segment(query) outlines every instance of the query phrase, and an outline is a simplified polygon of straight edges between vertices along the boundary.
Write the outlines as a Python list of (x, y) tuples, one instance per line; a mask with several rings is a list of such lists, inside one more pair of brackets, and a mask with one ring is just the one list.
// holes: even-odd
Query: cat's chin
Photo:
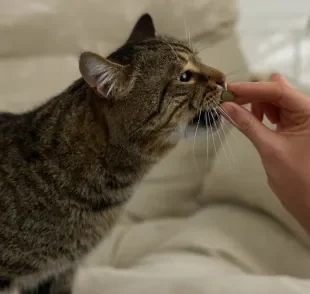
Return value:
[(215, 110), (211, 109), (212, 110), (205, 110), (198, 113), (196, 115), (189, 123), (188, 125), (191, 126), (195, 126), (199, 128), (210, 129), (216, 129), (219, 125), (221, 121), (221, 116), (219, 112)]
[(181, 126), (171, 134), (170, 139), (174, 141), (177, 141), (183, 138), (191, 137), (199, 135), (206, 135), (207, 132), (212, 132), (217, 130), (221, 124), (221, 115), (217, 112), (214, 110), (205, 110), (207, 111), (202, 111), (199, 113), (191, 120), (186, 124)]

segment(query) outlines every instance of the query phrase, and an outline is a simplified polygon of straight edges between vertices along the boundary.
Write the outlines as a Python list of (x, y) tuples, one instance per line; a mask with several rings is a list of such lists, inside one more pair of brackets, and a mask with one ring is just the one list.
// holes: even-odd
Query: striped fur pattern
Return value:
[(177, 144), (178, 138), (170, 136), (190, 121), (199, 111), (213, 107), (219, 101), (225, 80), (224, 74), (202, 63), (195, 52), (188, 44), (174, 39), (157, 35), (151, 17), (146, 14), (140, 18), (126, 43), (106, 58), (91, 52), (82, 52), (79, 62), (81, 77), (60, 94), (48, 100), (44, 105), (22, 114), (0, 114), (0, 284), (1, 288), (32, 286), (73, 264), (96, 245), (105, 235), (115, 220), (122, 206), (132, 194), (135, 187), (149, 169)]

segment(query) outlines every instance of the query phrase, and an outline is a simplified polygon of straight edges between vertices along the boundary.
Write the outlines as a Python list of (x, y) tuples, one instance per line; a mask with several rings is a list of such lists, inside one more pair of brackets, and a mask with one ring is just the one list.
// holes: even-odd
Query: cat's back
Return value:
[[(3, 148), (5, 144), (5, 141), (8, 139), (21, 129), (20, 127), (15, 128), (19, 123), (20, 125), (20, 120), (22, 119), (23, 115), (9, 112), (0, 112), (0, 142), (2, 143), (0, 147), (3, 152)], [(1, 152), (0, 155), (1, 157)]]
[(9, 112), (0, 112), (0, 140), (5, 140), (9, 135), (13, 136), (17, 134), (19, 134), (29, 129), (29, 124), (30, 120), (31, 112), (24, 113), (20, 114)]
[(18, 115), (8, 112), (0, 112), (0, 128), (1, 126), (1, 125), (5, 123), (9, 123), (13, 121), (14, 119), (18, 117)]
[(32, 113), (16, 114), (8, 112), (0, 112), (0, 167), (12, 161), (22, 162), (22, 151), (26, 151), (30, 148), (32, 148), (29, 141), (33, 128), (31, 119)]
[(16, 114), (8, 112), (0, 112), (0, 198), (0, 204), (1, 214), (0, 218), (6, 218), (8, 221), (12, 215), (7, 213), (15, 209), (14, 202), (14, 196), (17, 196), (16, 191), (23, 187), (22, 182), (23, 178), (19, 178), (21, 174), (24, 174), (26, 161), (24, 161), (22, 152), (19, 151), (27, 149), (28, 126), (27, 125), (27, 115), (23, 114)]
[[(69, 120), (82, 109), (72, 103), (73, 98), (62, 95), (61, 99), (53, 99), (41, 107), (22, 114), (0, 113), (0, 253), (0, 281), (2, 273), (11, 279), (15, 275), (26, 275), (48, 268), (54, 268), (62, 264), (66, 264), (84, 254), (98, 242), (114, 221), (117, 207), (100, 211), (93, 211), (86, 201), (79, 197), (81, 191), (77, 189), (82, 179), (87, 178), (81, 168), (84, 164), (74, 152), (69, 153), (58, 146), (69, 145), (61, 141), (65, 137), (60, 130), (72, 131), (72, 126), (64, 123), (65, 117)], [(78, 145), (79, 141), (74, 138), (73, 142)], [(69, 151), (75, 150), (71, 143)], [(73, 109), (69, 114), (68, 109)], [(74, 97), (76, 102), (78, 97)]]

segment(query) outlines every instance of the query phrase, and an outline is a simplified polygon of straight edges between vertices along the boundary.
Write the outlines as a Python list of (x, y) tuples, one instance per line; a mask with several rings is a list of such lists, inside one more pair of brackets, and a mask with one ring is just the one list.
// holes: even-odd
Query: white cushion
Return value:
[(24, 56), (77, 54), (84, 49), (91, 49), (101, 53), (106, 54), (124, 42), (138, 17), (143, 13), (148, 12), (152, 14), (159, 32), (185, 38), (187, 28), (192, 37), (209, 32), (219, 35), (231, 31), (232, 26), (226, 24), (235, 21), (237, 12), (236, 7), (236, 0), (219, 1), (215, 0), (196, 0), (192, 1), (178, 0), (162, 0), (158, 1), (150, 0), (118, 0), (114, 1), (94, 0), (85, 1), (81, 0), (72, 1), (68, 0), (1, 0), (0, 5), (0, 56)]
[[(266, 185), (264, 174), (254, 148), (235, 128), (232, 135), (227, 131), (228, 142), (234, 154), (234, 161), (228, 166), (224, 154), (224, 148), (218, 150), (219, 162), (214, 159), (212, 171), (205, 179), (205, 188), (200, 195), (186, 193), (181, 189), (166, 191), (161, 190), (142, 206), (135, 206), (138, 216), (133, 208), (126, 222), (118, 224), (107, 238), (94, 250), (86, 258), (76, 274), (73, 286), (73, 294), (96, 293), (120, 293), (124, 291), (135, 293), (143, 290), (149, 293), (200, 293), (217, 294), (240, 293), (280, 293), (287, 294), (308, 293), (310, 289), (310, 256), (309, 239), (301, 228), (279, 204)], [(183, 158), (174, 158), (184, 163), (183, 168), (187, 167), (191, 156), (183, 154)], [(188, 181), (182, 177), (179, 186), (184, 187), (183, 181)], [(183, 164), (177, 163), (181, 169)], [(142, 214), (144, 208), (147, 213)]]

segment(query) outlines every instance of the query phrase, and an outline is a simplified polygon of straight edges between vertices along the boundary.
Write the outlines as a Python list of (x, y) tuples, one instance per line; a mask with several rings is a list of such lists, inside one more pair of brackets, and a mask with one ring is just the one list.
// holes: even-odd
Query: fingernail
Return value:
[(234, 100), (235, 99), (235, 95), (230, 91), (228, 90), (224, 90), (221, 95), (221, 100), (224, 102), (230, 102)]

